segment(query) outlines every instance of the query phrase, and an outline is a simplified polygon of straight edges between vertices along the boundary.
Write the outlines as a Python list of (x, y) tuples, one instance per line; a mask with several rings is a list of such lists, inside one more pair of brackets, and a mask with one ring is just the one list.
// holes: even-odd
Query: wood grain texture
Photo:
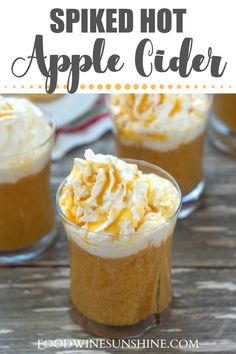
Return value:
[[(145, 334), (144, 338), (153, 339), (160, 338), (171, 339), (176, 338), (199, 339), (200, 349), (194, 352), (207, 353), (236, 353), (236, 161), (230, 157), (217, 151), (207, 143), (205, 151), (205, 172), (207, 185), (204, 205), (187, 219), (178, 222), (174, 238), (173, 257), (173, 270), (174, 300), (170, 317), (167, 322)], [(1, 267), (0, 272), (0, 354), (29, 354), (40, 353), (35, 344), (38, 339), (77, 338), (93, 338), (73, 322), (68, 311), (69, 261), (67, 242), (61, 223), (57, 242), (43, 255), (34, 260), (15, 267)], [(76, 149), (59, 162), (53, 163), (51, 180), (52, 190), (54, 196), (59, 185), (70, 171), (72, 166), (74, 156), (83, 156), (84, 149)], [(115, 154), (115, 149), (112, 134), (108, 134), (91, 146), (96, 152)], [(81, 351), (48, 349), (42, 353), (80, 353)], [(182, 350), (169, 349), (157, 351), (165, 353), (178, 353)], [(100, 352), (107, 353), (114, 351), (110, 350)], [(131, 353), (123, 349), (122, 353)]]
[[(69, 271), (68, 267), (56, 268), (52, 267), (18, 268), (20, 267), (6, 269), (2, 272), (0, 282), (0, 353), (37, 353), (36, 343), (38, 339), (75, 338), (92, 338), (74, 323), (70, 316), (68, 301)], [(164, 338), (168, 340), (175, 338), (179, 339), (186, 338), (194, 340), (198, 339), (201, 352), (215, 352), (218, 344), (218, 353), (235, 353), (236, 343), (236, 270), (228, 269), (215, 270), (211, 269), (177, 268), (173, 272), (174, 298), (172, 311), (168, 321), (146, 333), (144, 337), (148, 339)]]

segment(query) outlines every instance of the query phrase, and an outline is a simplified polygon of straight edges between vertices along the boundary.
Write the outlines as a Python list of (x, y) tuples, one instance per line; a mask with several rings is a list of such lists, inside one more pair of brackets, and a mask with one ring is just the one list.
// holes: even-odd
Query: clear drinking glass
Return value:
[(53, 202), (51, 197), (49, 181), (51, 154), (55, 133), (55, 123), (52, 121), (48, 121), (52, 128), (52, 132), (48, 139), (35, 148), (23, 153), (0, 158), (0, 263), (13, 263), (30, 259), (38, 255), (48, 248), (54, 240), (56, 236), (56, 228)]
[(221, 150), (230, 154), (236, 157), (236, 94), (215, 94), (213, 98), (213, 106), (212, 113), (210, 118), (209, 127), (209, 136), (214, 145)]
[[(178, 218), (185, 218), (202, 204), (202, 197), (205, 185), (203, 170), (203, 151), (205, 138), (205, 134), (211, 98), (208, 97), (209, 102), (204, 113), (204, 117), (194, 127), (194, 131), (189, 134), (190, 138), (188, 142), (185, 142), (181, 132), (178, 127), (179, 135), (173, 134), (171, 140), (168, 140), (168, 147), (160, 144), (154, 139), (150, 139), (147, 146), (144, 142), (144, 137), (140, 131), (139, 139), (128, 139), (123, 136), (122, 130), (118, 127), (117, 120), (119, 114), (116, 109), (112, 107), (111, 99), (108, 95), (107, 102), (111, 115), (116, 143), (116, 149), (118, 157), (123, 158), (141, 159), (157, 165), (169, 172), (175, 178), (179, 185), (182, 193), (182, 207)], [(173, 128), (175, 123), (173, 118)]]
[[(98, 241), (105, 236), (103, 232), (91, 232), (78, 226), (66, 217), (60, 206), (60, 200), (65, 181), (59, 187), (57, 194), (57, 207), (65, 228), (69, 243), (71, 266), (70, 298), (71, 312), (74, 318), (83, 328), (96, 335), (112, 338), (129, 337), (141, 334), (149, 328), (155, 326), (164, 319), (169, 310), (172, 297), (171, 274), (171, 259), (172, 237), (180, 208), (179, 204), (177, 211), (163, 224), (151, 230), (130, 235), (115, 241), (110, 235), (106, 234), (106, 243)], [(154, 173), (171, 181), (177, 189), (181, 200), (180, 190), (176, 182), (168, 173), (154, 165), (141, 161), (127, 159), (126, 162), (136, 164), (140, 170), (146, 173)], [(89, 232), (92, 241), (88, 242), (86, 238)]]

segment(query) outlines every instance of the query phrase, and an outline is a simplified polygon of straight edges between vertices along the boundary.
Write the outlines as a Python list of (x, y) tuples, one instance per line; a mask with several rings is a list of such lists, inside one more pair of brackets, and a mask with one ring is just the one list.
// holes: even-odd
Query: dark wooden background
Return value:
[[(199, 348), (195, 352), (206, 353), (236, 353), (236, 161), (232, 158), (217, 151), (207, 143), (205, 150), (205, 158), (204, 162), (207, 187), (205, 194), (205, 201), (203, 207), (185, 220), (179, 221), (175, 232), (173, 250), (173, 274), (174, 296), (173, 307), (169, 320), (158, 327), (146, 333), (144, 337), (150, 339), (163, 338), (168, 340), (173, 338), (199, 340)], [(52, 353), (80, 353), (81, 351), (73, 349), (58, 349), (39, 351), (36, 345), (38, 339), (74, 338), (93, 338), (72, 321), (68, 309), (69, 263), (67, 243), (64, 231), (60, 225), (58, 240), (44, 255), (27, 263), (12, 267), (0, 267), (0, 354)], [(71, 170), (74, 156), (83, 156), (84, 147), (73, 151), (60, 161), (53, 164), (51, 182), (54, 197), (59, 184)], [(91, 146), (96, 152), (115, 154), (114, 140), (110, 133)], [(180, 349), (164, 349), (157, 352), (170, 353), (179, 353)], [(104, 351), (100, 353), (110, 353), (115, 350)], [(189, 350), (183, 350), (184, 353), (193, 352)], [(118, 349), (117, 353), (126, 352)]]

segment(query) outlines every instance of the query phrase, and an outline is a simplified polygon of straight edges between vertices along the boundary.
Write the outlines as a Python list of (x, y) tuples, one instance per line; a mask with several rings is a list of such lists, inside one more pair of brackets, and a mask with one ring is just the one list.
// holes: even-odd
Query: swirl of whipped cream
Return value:
[(0, 157), (4, 157), (17, 154), (20, 154), (31, 150), (47, 140), (51, 133), (51, 126), (45, 121), (43, 113), (33, 104), (29, 100), (10, 97), (0, 97)]
[[(126, 235), (153, 229), (158, 226), (164, 224), (169, 218), (175, 214), (180, 202), (180, 198), (177, 189), (170, 181), (155, 174), (145, 174), (138, 170), (137, 164), (129, 164), (113, 156), (109, 155), (94, 154), (91, 150), (86, 150), (85, 155), (85, 160), (81, 159), (75, 159), (73, 168), (63, 188), (59, 203), (64, 214), (75, 224), (89, 231), (104, 233), (104, 237), (108, 234), (112, 235), (114, 239), (118, 240)], [(97, 237), (91, 232), (90, 232), (88, 237)]]
[(26, 99), (0, 96), (0, 158), (1, 162), (0, 169), (0, 182), (11, 183), (29, 174), (38, 172), (45, 164), (48, 159), (49, 146), (36, 149), (49, 139), (52, 134), (52, 128), (48, 122), (45, 119), (43, 114), (36, 106)]
[(111, 109), (114, 119), (113, 119), (115, 127), (124, 144), (128, 144), (136, 143), (153, 149), (162, 150), (166, 150), (174, 148), (180, 144), (189, 142), (195, 138), (204, 131), (206, 123), (209, 106), (209, 99), (207, 95), (167, 94), (121, 94), (119, 95), (113, 95), (110, 102)]

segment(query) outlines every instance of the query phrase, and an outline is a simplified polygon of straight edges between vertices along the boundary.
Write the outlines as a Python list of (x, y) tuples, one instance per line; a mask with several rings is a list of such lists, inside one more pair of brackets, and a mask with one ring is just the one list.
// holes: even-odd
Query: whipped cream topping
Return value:
[(0, 96), (0, 173), (0, 183), (11, 183), (32, 173), (33, 174), (39, 172), (48, 160), (49, 146), (39, 147), (41, 145), (49, 139), (52, 133), (52, 128), (48, 122), (45, 119), (43, 114), (36, 106), (26, 99)]
[[(81, 231), (80, 236), (83, 234), (84, 239), (87, 243), (92, 242), (126, 241), (131, 242), (135, 239), (134, 234), (149, 231), (162, 225), (175, 214), (180, 202), (180, 197), (176, 188), (170, 181), (155, 174), (145, 174), (138, 170), (137, 165), (127, 163), (113, 156), (109, 155), (94, 154), (91, 150), (86, 150), (85, 155), (85, 160), (81, 159), (75, 159), (73, 168), (71, 173), (67, 179), (62, 191), (59, 202), (61, 209), (67, 218), (87, 232)], [(70, 233), (79, 241), (79, 237), (76, 237), (75, 232), (70, 229)], [(154, 237), (158, 240), (158, 232), (155, 230)]]
[(142, 145), (152, 149), (163, 150), (172, 149), (182, 143), (187, 143), (195, 138), (205, 130), (206, 123), (209, 106), (209, 99), (207, 95), (179, 94), (120, 94), (118, 95), (112, 95), (110, 103), (114, 124), (117, 131), (123, 143), (127, 145), (134, 144)]

